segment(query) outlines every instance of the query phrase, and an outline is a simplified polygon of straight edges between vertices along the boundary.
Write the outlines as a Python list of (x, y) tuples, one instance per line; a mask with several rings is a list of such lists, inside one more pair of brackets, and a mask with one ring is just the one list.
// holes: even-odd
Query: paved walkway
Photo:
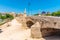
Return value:
[(45, 37), (46, 40), (60, 40), (60, 35), (53, 35), (55, 36)]

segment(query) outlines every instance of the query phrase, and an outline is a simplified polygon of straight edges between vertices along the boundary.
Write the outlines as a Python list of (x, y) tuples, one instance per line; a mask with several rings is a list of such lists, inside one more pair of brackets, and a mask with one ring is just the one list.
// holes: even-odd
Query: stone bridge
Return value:
[(29, 22), (34, 23), (38, 22), (42, 25), (41, 28), (53, 28), (60, 29), (60, 17), (55, 17), (43, 16), (34, 16), (30, 17), (27, 17), (27, 22), (31, 21)]
[[(60, 17), (56, 17), (46, 16), (33, 16), (29, 17), (26, 17), (27, 21), (28, 22), (26, 22), (28, 27), (30, 28), (30, 27), (33, 29), (34, 29), (34, 30), (31, 31), (33, 32), (32, 34), (34, 35), (34, 32), (35, 29), (35, 34), (34, 38), (35, 37), (38, 36), (36, 34), (40, 34), (38, 33), (36, 33), (37, 32), (39, 32), (40, 29), (40, 32), (41, 32), (43, 37), (45, 36), (49, 36), (55, 34), (60, 34), (59, 31), (60, 33)], [(37, 29), (33, 28), (31, 26), (36, 23), (37, 22), (39, 22), (40, 26), (41, 25), (39, 30), (38, 31), (36, 31), (38, 29), (36, 28)], [(40, 37), (39, 35), (38, 37)], [(35, 25), (35, 27), (36, 27), (36, 26)]]

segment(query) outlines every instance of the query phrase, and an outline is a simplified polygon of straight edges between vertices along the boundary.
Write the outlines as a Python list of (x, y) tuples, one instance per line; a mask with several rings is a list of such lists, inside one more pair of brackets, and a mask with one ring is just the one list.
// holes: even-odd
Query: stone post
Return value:
[(38, 23), (40, 22), (36, 22), (35, 24), (31, 26), (31, 37), (34, 38), (42, 38), (41, 29), (40, 31), (41, 25)]

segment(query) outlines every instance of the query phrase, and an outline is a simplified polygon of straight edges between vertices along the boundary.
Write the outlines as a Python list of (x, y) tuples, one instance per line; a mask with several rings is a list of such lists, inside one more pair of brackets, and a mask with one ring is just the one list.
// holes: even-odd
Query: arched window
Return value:
[(28, 21), (26, 22), (27, 26), (27, 27), (31, 28), (31, 27), (34, 23), (32, 21)]

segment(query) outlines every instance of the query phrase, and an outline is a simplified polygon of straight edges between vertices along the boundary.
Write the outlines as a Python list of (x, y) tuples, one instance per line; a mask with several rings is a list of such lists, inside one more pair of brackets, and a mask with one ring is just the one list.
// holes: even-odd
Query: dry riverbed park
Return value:
[(0, 40), (60, 40), (60, 0), (0, 0)]
[(25, 15), (25, 16), (16, 17), (12, 20), (7, 22), (2, 25), (0, 25), (0, 40), (60, 40), (60, 29), (59, 24), (60, 26), (59, 22), (60, 24), (60, 17), (56, 17), (46, 16), (31, 16), (29, 17)]

